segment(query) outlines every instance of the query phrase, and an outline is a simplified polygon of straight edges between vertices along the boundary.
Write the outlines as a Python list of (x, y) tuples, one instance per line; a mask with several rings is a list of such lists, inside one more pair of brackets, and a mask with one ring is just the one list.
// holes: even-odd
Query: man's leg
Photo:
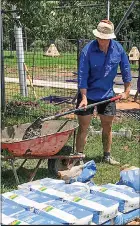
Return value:
[(111, 151), (112, 137), (112, 125), (114, 117), (115, 116), (108, 116), (100, 115), (101, 124), (102, 128), (102, 138), (103, 148), (104, 152), (109, 152)]
[(76, 151), (80, 153), (83, 153), (84, 148), (86, 141), (87, 134), (87, 130), (89, 126), (92, 115), (87, 115), (83, 116), (81, 115), (76, 116), (78, 117), (79, 126), (78, 129), (76, 140)]
[(111, 148), (112, 142), (112, 125), (114, 118), (114, 116), (112, 116), (100, 115), (101, 124), (102, 128), (102, 139), (104, 154), (104, 161), (109, 163), (113, 165), (119, 165), (119, 162), (115, 161), (110, 155)]

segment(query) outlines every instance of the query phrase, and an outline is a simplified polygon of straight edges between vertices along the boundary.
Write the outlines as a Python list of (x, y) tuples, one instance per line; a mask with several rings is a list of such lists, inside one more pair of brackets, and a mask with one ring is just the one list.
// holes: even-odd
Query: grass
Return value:
[[(112, 154), (116, 159), (116, 160), (120, 161), (121, 165), (128, 164), (139, 167), (139, 143), (138, 139), (139, 135), (139, 124), (137, 120), (129, 119), (125, 118), (122, 122), (115, 121), (113, 127), (113, 132), (122, 128), (130, 128), (132, 132), (132, 139), (130, 140), (124, 137), (113, 137), (112, 150)], [(112, 166), (107, 164), (101, 163), (101, 158), (103, 154), (102, 148), (101, 135), (96, 135), (90, 136), (89, 134), (85, 148), (85, 152), (86, 156), (85, 161), (90, 161), (92, 158), (95, 162), (97, 167), (97, 172), (93, 180), (97, 184), (111, 183), (115, 183), (119, 180), (120, 174), (120, 166)], [(2, 162), (2, 171), (1, 184), (2, 192), (10, 191), (17, 188), (16, 185), (14, 176), (10, 165), (6, 162)], [(24, 183), (28, 181), (28, 175), (37, 164), (37, 160), (28, 160), (25, 166), (28, 170), (28, 173), (21, 169), (19, 175), (20, 183)], [(49, 173), (47, 167), (47, 160), (44, 160), (41, 165), (34, 179), (35, 180), (47, 177), (55, 177)], [(91, 124), (94, 125), (95, 129), (100, 129), (100, 121), (97, 119), (93, 120)], [(23, 160), (15, 160), (15, 164), (17, 168)], [(68, 143), (70, 145), (72, 145), (72, 136)], [(22, 118), (18, 118), (19, 122), (24, 123)], [(13, 118), (13, 125), (15, 122)], [(27, 121), (26, 117), (24, 121)], [(11, 122), (12, 124), (12, 117)]]
[[(88, 144), (87, 142), (85, 153), (89, 160), (93, 158), (96, 163), (97, 167), (97, 172), (95, 178), (93, 179), (95, 183), (99, 184), (110, 183), (115, 183), (119, 180), (120, 172), (120, 167), (116, 166), (113, 166), (105, 164), (100, 163), (102, 152), (101, 137), (99, 136), (92, 136), (94, 137), (89, 137)], [(139, 143), (134, 140), (130, 141), (125, 138), (115, 137), (113, 139), (112, 149), (112, 153), (113, 157), (115, 157), (116, 160), (120, 161), (121, 165), (130, 164), (132, 167), (132, 165), (140, 167), (139, 166), (139, 152), (138, 154), (139, 147)]]
[[(57, 96), (65, 96), (69, 97), (70, 96), (74, 96), (76, 94), (76, 90), (68, 89), (63, 89), (48, 87), (38, 87), (34, 86), (34, 89), (38, 99), (41, 98), (52, 95)], [(20, 93), (20, 89), (19, 84), (13, 83), (6, 83), (5, 86), (6, 98), (8, 101), (12, 99), (13, 97), (14, 96)], [(33, 97), (34, 96), (33, 91), (33, 90), (29, 85), (28, 87), (28, 95), (29, 97)]]
[[(71, 68), (76, 67), (77, 63), (77, 54), (76, 52), (72, 53), (66, 52), (67, 53), (63, 53), (58, 57), (51, 57), (45, 56), (44, 57), (43, 52), (36, 52), (35, 54), (32, 52), (25, 52), (25, 64), (26, 62), (27, 66), (32, 67), (33, 65), (33, 64), (38, 67), (48, 67), (52, 69), (54, 69), (60, 67), (67, 68), (67, 69)], [(5, 60), (4, 61), (6, 66), (8, 67), (12, 67), (12, 68), (16, 66), (17, 64), (16, 52), (14, 51), (13, 50), (11, 58), (10, 56), (10, 52), (6, 51), (4, 51)]]
[[(131, 130), (134, 134), (134, 131), (139, 131), (137, 121), (133, 119), (123, 118), (123, 122), (121, 118), (122, 124), (120, 121), (119, 123), (115, 122), (114, 122), (112, 127), (112, 131), (117, 131), (117, 132), (122, 129)], [(101, 123), (99, 119), (98, 118), (94, 118), (93, 120), (92, 118), (91, 124), (94, 128), (94, 130), (100, 130), (101, 128)]]
[[(35, 66), (36, 67), (38, 67), (45, 68), (50, 71), (64, 69), (72, 69), (76, 70), (77, 66), (77, 52), (69, 53), (70, 52), (63, 53), (58, 57), (51, 57), (45, 56), (44, 57), (43, 52), (39, 51), (34, 54), (33, 52), (25, 52), (25, 62), (28, 68)], [(5, 55), (4, 63), (6, 68), (5, 72), (9, 68), (16, 68), (17, 71), (17, 61), (16, 52), (14, 51), (12, 51), (12, 55), (10, 57), (10, 52), (8, 51), (4, 51), (4, 57)], [(138, 65), (132, 64), (130, 64), (132, 70), (136, 71), (137, 69), (138, 71)], [(6, 73), (7, 75), (8, 77), (8, 73)]]

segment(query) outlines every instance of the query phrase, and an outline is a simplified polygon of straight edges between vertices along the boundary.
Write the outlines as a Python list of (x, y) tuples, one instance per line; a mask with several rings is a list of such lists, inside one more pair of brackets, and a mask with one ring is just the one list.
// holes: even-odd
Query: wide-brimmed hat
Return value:
[(116, 35), (114, 33), (114, 26), (112, 22), (108, 20), (103, 20), (98, 24), (97, 29), (95, 29), (93, 30), (93, 34), (97, 37), (101, 39), (112, 39), (116, 38)]

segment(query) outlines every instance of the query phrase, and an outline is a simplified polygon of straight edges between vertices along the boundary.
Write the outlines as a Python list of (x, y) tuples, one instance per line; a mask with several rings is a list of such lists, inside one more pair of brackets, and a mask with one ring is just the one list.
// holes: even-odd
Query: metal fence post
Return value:
[(110, 0), (107, 0), (107, 18), (109, 21), (110, 17)]
[(1, 111), (4, 112), (5, 110), (5, 87), (4, 72), (4, 60), (3, 45), (3, 27), (2, 14), (2, 10), (1, 13), (0, 18), (1, 32)]
[[(16, 50), (18, 65), (19, 76), (20, 90), (20, 94), (24, 96), (27, 96), (27, 89), (26, 78), (26, 74), (24, 70), (24, 54), (23, 41), (22, 32), (22, 28), (20, 24), (19, 19), (20, 17), (15, 14), (17, 13), (13, 13), (13, 17), (16, 21), (17, 23), (18, 21), (19, 25), (15, 24), (14, 26), (14, 30), (16, 45)], [(14, 6), (12, 6), (12, 10), (16, 10), (16, 7)]]
[(81, 40), (77, 40), (77, 72), (78, 70), (79, 65), (79, 61), (80, 49), (80, 43), (79, 45), (80, 41)]
[(137, 0), (134, 0), (131, 4), (127, 11), (126, 12), (122, 19), (118, 25), (115, 30), (115, 34), (117, 35), (124, 23), (127, 18), (131, 12)]

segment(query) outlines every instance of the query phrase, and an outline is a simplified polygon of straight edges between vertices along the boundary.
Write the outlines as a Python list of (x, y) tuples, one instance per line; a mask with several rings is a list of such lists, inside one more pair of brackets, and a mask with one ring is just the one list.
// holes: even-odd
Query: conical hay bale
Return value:
[(52, 57), (56, 56), (60, 56), (60, 54), (57, 49), (55, 45), (53, 44), (51, 44), (47, 51), (46, 51), (44, 55), (47, 56), (52, 56)]
[(137, 60), (135, 61), (139, 60), (140, 55), (139, 51), (137, 47), (132, 47), (132, 48), (129, 53), (129, 60), (133, 61)]

